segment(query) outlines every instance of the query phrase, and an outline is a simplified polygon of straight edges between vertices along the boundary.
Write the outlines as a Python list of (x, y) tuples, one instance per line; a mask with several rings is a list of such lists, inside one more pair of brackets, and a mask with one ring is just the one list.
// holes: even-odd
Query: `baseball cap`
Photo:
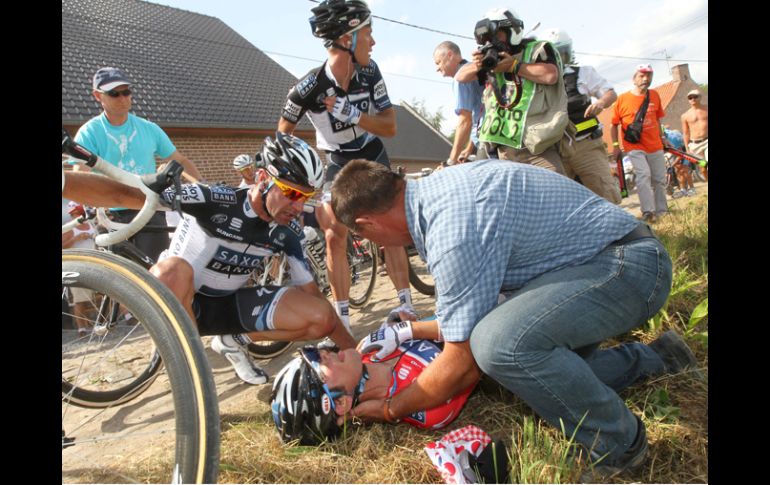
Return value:
[(697, 89), (694, 89), (689, 92), (688, 92), (687, 96), (701, 96), (701, 92)]
[(130, 85), (131, 83), (127, 77), (118, 69), (113, 67), (106, 67), (98, 70), (94, 76), (93, 81), (93, 89), (106, 92), (122, 85)]
[(638, 72), (648, 72), (652, 74), (653, 70), (650, 64), (641, 64), (637, 65), (636, 70)]

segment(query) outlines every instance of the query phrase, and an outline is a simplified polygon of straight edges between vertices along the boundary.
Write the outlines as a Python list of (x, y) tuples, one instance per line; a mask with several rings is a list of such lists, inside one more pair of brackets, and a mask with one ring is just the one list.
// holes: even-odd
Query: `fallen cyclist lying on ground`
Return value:
[[(341, 434), (344, 417), (359, 403), (371, 399), (387, 399), (409, 386), (442, 350), (437, 343), (429, 340), (409, 340), (399, 344), (394, 351), (382, 353), (376, 343), (376, 334), (384, 332), (386, 326), (363, 339), (359, 347), (363, 353), (353, 349), (340, 350), (336, 347), (317, 347), (308, 344), (298, 351), (300, 355), (286, 365), (276, 377), (271, 398), (272, 414), (280, 435), (285, 442), (296, 440), (302, 445), (316, 445), (327, 439), (333, 439)], [(403, 421), (419, 428), (438, 429), (447, 426), (458, 416), (474, 387), (474, 383), (444, 403), (431, 409), (417, 411), (399, 420), (392, 420), (387, 414), (387, 404), (384, 409), (385, 419), (394, 424)]]

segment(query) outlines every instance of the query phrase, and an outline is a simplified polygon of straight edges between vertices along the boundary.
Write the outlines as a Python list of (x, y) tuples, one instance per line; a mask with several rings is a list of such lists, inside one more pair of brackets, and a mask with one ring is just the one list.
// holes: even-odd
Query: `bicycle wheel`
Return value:
[(372, 242), (349, 233), (348, 242), (347, 253), (351, 276), (351, 284), (349, 292), (349, 305), (353, 308), (361, 308), (367, 303), (373, 292), (377, 274), (377, 267), (378, 261), (377, 257), (378, 247)]
[(427, 268), (427, 265), (422, 260), (417, 251), (412, 245), (406, 248), (408, 260), (408, 273), (410, 284), (419, 292), (425, 295), (431, 296), (435, 295), (435, 287), (433, 279)]
[[(70, 288), (83, 288), (103, 296), (110, 308), (117, 304), (131, 313), (139, 323), (133, 325), (149, 336), (166, 368), (160, 385), (154, 387), (158, 392), (130, 406), (114, 406), (98, 409), (73, 406), (72, 394), (62, 400), (62, 481), (94, 481), (99, 483), (170, 480), (174, 483), (215, 483), (218, 475), (219, 447), (219, 425), (218, 406), (213, 378), (202, 344), (195, 328), (181, 305), (164, 285), (143, 268), (116, 255), (96, 250), (64, 250), (62, 254), (62, 284)], [(100, 338), (104, 344), (110, 343), (113, 350), (104, 354), (102, 359), (90, 359), (87, 347), (62, 344), (62, 377), (75, 389), (92, 385), (107, 378), (100, 368), (106, 360), (125, 363), (137, 355), (133, 349), (139, 330), (120, 335), (109, 330)], [(149, 473), (153, 476), (137, 478), (137, 473)], [(127, 459), (125, 449), (136, 450)], [(131, 461), (142, 464), (131, 468)], [(75, 366), (77, 371), (65, 370)]]
[(269, 359), (277, 356), (287, 351), (292, 343), (292, 341), (256, 341), (248, 344), (248, 350), (251, 356), (256, 359), (261, 360)]
[[(149, 334), (141, 323), (131, 316), (120, 314), (120, 305), (113, 299), (101, 293), (88, 291), (88, 300), (76, 304), (89, 308), (96, 315), (87, 322), (89, 330), (83, 335), (72, 329), (62, 330), (62, 399), (72, 404), (83, 407), (106, 408), (127, 402), (137, 397), (153, 383), (162, 369), (162, 361)], [(77, 317), (83, 325), (83, 317)], [(76, 314), (70, 313), (71, 317), (76, 318)], [(83, 288), (77, 290), (85, 293)], [(83, 373), (86, 368), (89, 374)]]

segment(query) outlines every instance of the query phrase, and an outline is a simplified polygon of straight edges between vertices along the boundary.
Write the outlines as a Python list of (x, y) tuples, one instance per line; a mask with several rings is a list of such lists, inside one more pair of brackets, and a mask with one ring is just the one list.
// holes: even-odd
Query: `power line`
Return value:
[[(654, 60), (652, 61), (666, 60), (666, 58), (641, 57), (613, 55), (592, 53), (584, 52), (574, 51), (576, 54), (592, 56), (605, 57), (624, 59), (645, 60)], [(708, 60), (677, 59), (669, 58), (668, 60), (672, 61), (681, 62), (708, 62)]]
[[(450, 82), (441, 81), (437, 80), (413, 76), (383, 71), (382, 72), (391, 76), (403, 77), (418, 80), (429, 82), (437, 83), (445, 85), (451, 85)], [(297, 59), (308, 61), (316, 63), (323, 63), (323, 60), (319, 59), (315, 59), (298, 56), (277, 52), (272, 51), (262, 50), (262, 52), (275, 55)]]

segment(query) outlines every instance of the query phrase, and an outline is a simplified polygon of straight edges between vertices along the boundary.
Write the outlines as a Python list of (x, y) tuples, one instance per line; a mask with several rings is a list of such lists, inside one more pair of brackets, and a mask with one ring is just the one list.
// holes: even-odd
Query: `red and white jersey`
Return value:
[[(436, 357), (440, 354), (441, 350), (432, 340), (412, 340), (400, 345), (398, 349), (378, 363), (393, 359), (398, 359), (393, 369), (388, 395), (393, 396), (409, 386)], [(403, 418), (403, 421), (420, 428), (437, 429), (445, 427), (457, 417), (476, 384), (474, 384), (435, 408), (417, 411)], [(365, 364), (371, 362), (371, 358), (377, 351), (373, 351), (363, 356), (362, 360)]]

